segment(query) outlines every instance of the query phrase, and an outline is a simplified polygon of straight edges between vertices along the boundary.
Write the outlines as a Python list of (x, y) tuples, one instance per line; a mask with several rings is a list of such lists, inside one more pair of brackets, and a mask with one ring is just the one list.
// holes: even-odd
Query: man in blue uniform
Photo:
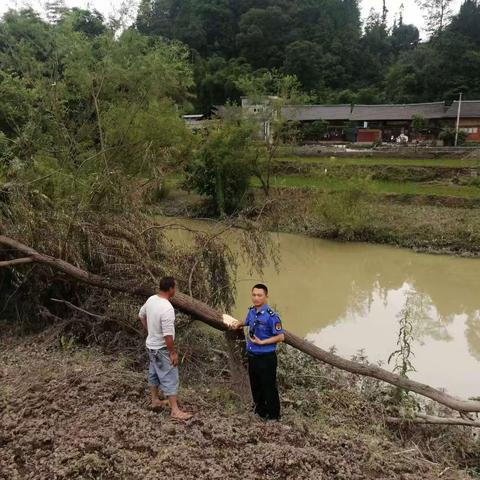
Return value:
[(252, 394), (255, 406), (255, 413), (267, 420), (280, 420), (280, 403), (276, 377), (277, 367), (276, 345), (284, 340), (284, 330), (279, 316), (267, 305), (268, 295), (268, 288), (262, 284), (256, 284), (252, 290), (252, 296), (253, 306), (249, 308), (245, 321), (238, 324), (238, 328), (248, 327), (247, 345), (248, 367)]

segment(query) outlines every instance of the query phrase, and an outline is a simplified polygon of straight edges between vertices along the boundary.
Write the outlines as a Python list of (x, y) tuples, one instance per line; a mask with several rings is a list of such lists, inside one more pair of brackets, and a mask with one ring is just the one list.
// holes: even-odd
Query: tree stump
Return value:
[(249, 378), (247, 368), (247, 360), (245, 354), (245, 339), (243, 330), (229, 330), (224, 333), (227, 346), (229, 368), (231, 376), (232, 386), (243, 402), (250, 405), (252, 402), (251, 392)]

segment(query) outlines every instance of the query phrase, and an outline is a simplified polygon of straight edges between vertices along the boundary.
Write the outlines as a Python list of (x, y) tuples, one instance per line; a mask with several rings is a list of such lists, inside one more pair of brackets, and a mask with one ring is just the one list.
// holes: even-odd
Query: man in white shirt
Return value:
[(160, 290), (158, 294), (151, 296), (141, 308), (139, 314), (140, 321), (148, 334), (146, 341), (146, 345), (150, 361), (148, 377), (153, 408), (163, 406), (164, 402), (160, 399), (159, 390), (163, 391), (168, 400), (171, 410), (171, 416), (177, 419), (186, 420), (192, 417), (191, 413), (185, 412), (180, 409), (177, 402), (177, 393), (179, 384), (178, 365), (178, 355), (174, 344), (175, 332), (175, 312), (169, 300), (175, 295), (176, 289), (175, 279), (171, 277), (165, 277), (160, 280)]

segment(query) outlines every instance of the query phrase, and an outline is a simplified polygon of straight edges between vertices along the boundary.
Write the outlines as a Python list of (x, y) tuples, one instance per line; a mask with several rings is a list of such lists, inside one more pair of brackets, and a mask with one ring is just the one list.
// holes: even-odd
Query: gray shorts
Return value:
[(169, 352), (167, 348), (163, 348), (158, 350), (153, 350), (147, 349), (149, 356), (150, 362), (148, 374), (148, 381), (151, 386), (155, 386), (160, 388), (166, 396), (172, 396), (177, 394), (179, 383), (179, 377), (178, 368), (173, 366), (170, 361)]

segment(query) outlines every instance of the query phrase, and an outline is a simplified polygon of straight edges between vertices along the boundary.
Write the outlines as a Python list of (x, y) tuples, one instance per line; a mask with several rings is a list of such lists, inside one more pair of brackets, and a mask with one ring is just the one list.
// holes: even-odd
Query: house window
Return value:
[(463, 127), (465, 128), (460, 128), (460, 130), (468, 134), (474, 134), (478, 133), (478, 127)]

